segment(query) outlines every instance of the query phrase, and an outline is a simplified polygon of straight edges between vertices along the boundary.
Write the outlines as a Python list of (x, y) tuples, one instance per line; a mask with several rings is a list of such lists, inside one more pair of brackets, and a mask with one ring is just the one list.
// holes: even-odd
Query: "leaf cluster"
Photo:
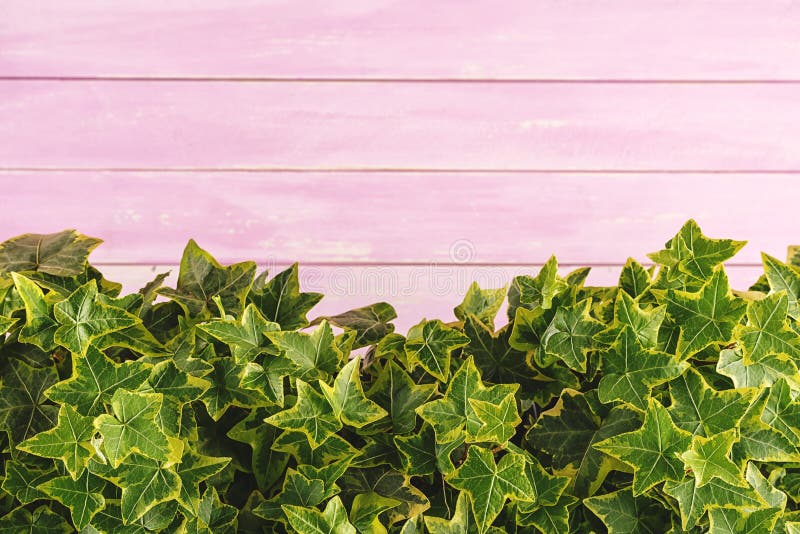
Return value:
[[(50, 235), (26, 234), (0, 244), (0, 533), (334, 533), (338, 534), (631, 533), (800, 533), (800, 268), (764, 254), (764, 275), (746, 291), (732, 291), (723, 265), (745, 242), (705, 237), (692, 220), (651, 257), (651, 268), (629, 259), (614, 287), (587, 287), (588, 268), (561, 274), (554, 256), (536, 274), (516, 276), (508, 288), (484, 289), (473, 283), (451, 322), (424, 319), (403, 335), (394, 331), (395, 309), (383, 302), (334, 315), (307, 318), (323, 295), (301, 292), (296, 265), (271, 277), (250, 261), (223, 266), (192, 240), (185, 248), (175, 288), (164, 287), (165, 272), (135, 293), (125, 294), (87, 261), (99, 241), (70, 230)], [(505, 326), (494, 325), (507, 299)]]

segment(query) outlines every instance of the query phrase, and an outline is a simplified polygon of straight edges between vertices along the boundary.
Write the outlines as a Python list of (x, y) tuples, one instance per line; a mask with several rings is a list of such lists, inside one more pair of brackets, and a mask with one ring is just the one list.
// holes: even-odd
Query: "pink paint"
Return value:
[(788, 244), (800, 244), (795, 215), (800, 198), (796, 175), (698, 175), (423, 173), (320, 173), (86, 172), (29, 172), (0, 172), (0, 190), (14, 192), (14, 199), (0, 210), (1, 239), (23, 232), (54, 232), (70, 226), (107, 240), (92, 256), (99, 262), (176, 263), (187, 240), (192, 237), (226, 263), (250, 258), (261, 262), (366, 263), (542, 263), (554, 252), (564, 264), (622, 264), (629, 255), (646, 262), (645, 253), (657, 250), (689, 217), (695, 217), (708, 236), (750, 240), (733, 262), (757, 264), (761, 250), (782, 258)]
[(73, 82), (0, 82), (0, 161), (3, 167), (156, 168), (450, 169), (641, 170), (800, 170), (800, 102), (795, 85), (729, 85), (376, 83)]
[(783, 79), (800, 77), (800, 5), (783, 1), (760, 2), (699, 0), (692, 2), (622, 0), (547, 2), (478, 0), (469, 2), (409, 0), (339, 1), (310, 0), (305, 2), (238, 0), (223, 3), (199, 0), (119, 0), (110, 5), (106, 0), (4, 0), (0, 22), (0, 74), (19, 76), (101, 76), (406, 78), (711, 79)]

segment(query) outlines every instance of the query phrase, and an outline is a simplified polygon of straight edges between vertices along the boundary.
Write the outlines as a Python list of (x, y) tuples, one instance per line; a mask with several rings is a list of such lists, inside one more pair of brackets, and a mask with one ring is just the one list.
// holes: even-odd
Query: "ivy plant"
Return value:
[[(403, 335), (394, 331), (395, 308), (384, 302), (324, 317), (312, 311), (323, 295), (301, 291), (296, 265), (271, 277), (251, 261), (223, 266), (192, 240), (185, 249), (175, 287), (165, 287), (166, 273), (129, 295), (89, 263), (89, 254), (101, 241), (70, 230), (50, 235), (26, 234), (0, 244), (0, 533), (329, 533), (342, 534), (627, 533), (800, 534), (800, 269), (795, 249), (786, 263), (764, 254), (764, 275), (743, 291), (732, 290), (723, 265), (745, 242), (709, 238), (690, 220), (645, 264), (629, 258), (615, 287), (587, 287), (588, 268), (564, 273), (553, 257), (536, 273), (514, 277), (507, 289), (470, 287), (450, 322), (425, 318)], [(505, 321), (497, 318), (507, 298)]]

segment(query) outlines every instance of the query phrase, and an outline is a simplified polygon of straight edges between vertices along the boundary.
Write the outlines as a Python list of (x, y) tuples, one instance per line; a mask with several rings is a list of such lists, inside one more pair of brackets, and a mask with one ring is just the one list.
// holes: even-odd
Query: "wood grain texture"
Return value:
[(176, 263), (187, 240), (192, 237), (224, 262), (252, 259), (263, 262), (358, 263), (516, 264), (543, 263), (554, 252), (561, 262), (572, 264), (622, 264), (629, 255), (643, 261), (646, 253), (657, 250), (689, 217), (695, 217), (708, 236), (750, 240), (733, 262), (757, 265), (760, 250), (783, 258), (787, 245), (800, 243), (796, 214), (800, 199), (797, 175), (697, 175), (430, 173), (338, 173), (82, 172), (0, 172), (0, 190), (14, 192), (13, 201), (5, 203), (0, 213), (1, 239), (25, 232), (54, 232), (69, 226), (107, 240), (92, 256), (97, 262)]
[(93, 76), (403, 78), (510, 79), (800, 79), (800, 5), (786, 0), (752, 1), (681, 0), (505, 1), (480, 0), (471, 2), (407, 0), (344, 1), (230, 0), (223, 3), (201, 0), (118, 0), (110, 4), (105, 0), (4, 0), (0, 22), (0, 76)]
[[(397, 309), (398, 317), (395, 323), (399, 332), (404, 333), (423, 318), (439, 318), (446, 321), (456, 320), (452, 310), (460, 303), (471, 282), (475, 279), (483, 288), (502, 287), (510, 283), (516, 274), (537, 274), (540, 266), (534, 265), (523, 267), (461, 265), (455, 266), (324, 266), (301, 264), (299, 271), (302, 291), (325, 292), (325, 297), (309, 314), (309, 318), (334, 314), (380, 301), (388, 301)], [(123, 283), (124, 291), (129, 292), (135, 291), (154, 278), (155, 274), (167, 271), (172, 273), (164, 284), (174, 287), (178, 270), (178, 265), (136, 265), (130, 266), (98, 265), (108, 279)], [(764, 271), (759, 267), (733, 265), (726, 268), (732, 287), (746, 289)], [(586, 282), (590, 285), (616, 285), (622, 266), (593, 267)], [(287, 266), (269, 264), (260, 266), (274, 274)], [(498, 315), (498, 325), (505, 324), (505, 306)], [(570, 270), (562, 268), (561, 273), (565, 274)]]
[(708, 85), (574, 84), (352, 83), (100, 82), (5, 82), (0, 82), (0, 165), (5, 168), (60, 167), (95, 168), (219, 168), (581, 170), (799, 170), (800, 102), (795, 85)]

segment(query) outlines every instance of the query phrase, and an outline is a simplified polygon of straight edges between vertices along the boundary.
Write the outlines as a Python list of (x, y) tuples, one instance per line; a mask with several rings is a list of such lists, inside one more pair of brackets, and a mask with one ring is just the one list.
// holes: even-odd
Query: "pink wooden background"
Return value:
[(72, 227), (107, 240), (92, 259), (133, 291), (157, 271), (174, 268), (190, 236), (225, 262), (253, 258), (272, 270), (300, 260), (304, 287), (328, 293), (318, 310), (328, 314), (384, 298), (397, 305), (401, 330), (423, 316), (448, 318), (473, 278), (488, 286), (507, 284), (516, 273), (531, 273), (554, 252), (565, 266), (594, 265), (590, 283), (612, 283), (628, 255), (643, 260), (691, 216), (713, 237), (748, 239), (750, 243), (730, 265), (730, 277), (741, 288), (757, 277), (760, 250), (782, 257), (787, 244), (800, 242), (800, 37), (800, 4), (789, 1), (652, 0), (535, 0), (487, 1), (357, 0), (327, 1), (211, 0), (4, 0), (0, 16), (0, 237)]

